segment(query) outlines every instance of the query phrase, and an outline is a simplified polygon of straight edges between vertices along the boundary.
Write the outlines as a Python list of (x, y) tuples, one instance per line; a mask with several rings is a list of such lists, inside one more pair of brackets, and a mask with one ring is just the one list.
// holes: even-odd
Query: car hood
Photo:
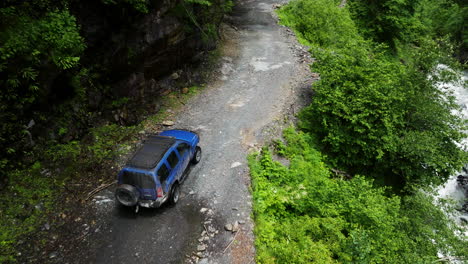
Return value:
[(163, 136), (167, 136), (177, 138), (175, 139), (183, 140), (188, 142), (192, 145), (196, 145), (198, 143), (199, 139), (198, 135), (194, 132), (183, 130), (168, 130), (160, 133), (159, 135)]

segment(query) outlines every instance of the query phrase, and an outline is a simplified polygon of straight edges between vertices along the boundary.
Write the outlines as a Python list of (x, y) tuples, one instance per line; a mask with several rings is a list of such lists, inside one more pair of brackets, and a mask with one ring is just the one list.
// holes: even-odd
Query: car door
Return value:
[(157, 172), (158, 178), (159, 181), (165, 193), (169, 191), (171, 172), (171, 170), (167, 162), (165, 161), (163, 161), (160, 167)]
[(176, 148), (180, 158), (181, 165), (181, 169), (182, 173), (180, 176), (182, 176), (182, 175), (189, 164), (191, 155), (190, 151), (191, 151), (190, 145), (184, 142), (181, 142)]
[(167, 158), (167, 162), (170, 168), (170, 173), (169, 177), (168, 184), (171, 184), (176, 180), (180, 178), (181, 172), (180, 174), (181, 168), (181, 163), (178, 154), (174, 148), (173, 150), (171, 150)]

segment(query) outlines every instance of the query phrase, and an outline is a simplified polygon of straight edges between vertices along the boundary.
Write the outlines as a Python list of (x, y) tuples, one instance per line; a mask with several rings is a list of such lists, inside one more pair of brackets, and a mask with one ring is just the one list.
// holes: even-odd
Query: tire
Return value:
[(192, 164), (196, 164), (200, 162), (202, 155), (202, 151), (200, 147), (198, 146), (197, 146), (193, 157), (191, 161)]
[(135, 206), (137, 203), (140, 195), (139, 192), (136, 187), (126, 184), (122, 184), (116, 189), (115, 194), (116, 200), (121, 204), (125, 206)]
[(178, 183), (176, 182), (175, 182), (172, 187), (171, 189), (170, 198), (169, 196), (169, 201), (171, 205), (174, 205), (179, 201), (180, 197), (180, 188)]

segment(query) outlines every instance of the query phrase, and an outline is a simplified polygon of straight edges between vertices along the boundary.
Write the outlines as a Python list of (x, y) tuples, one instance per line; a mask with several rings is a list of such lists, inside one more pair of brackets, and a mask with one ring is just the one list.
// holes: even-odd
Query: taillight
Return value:
[(158, 187), (157, 190), (157, 197), (163, 197), (163, 192), (162, 187)]

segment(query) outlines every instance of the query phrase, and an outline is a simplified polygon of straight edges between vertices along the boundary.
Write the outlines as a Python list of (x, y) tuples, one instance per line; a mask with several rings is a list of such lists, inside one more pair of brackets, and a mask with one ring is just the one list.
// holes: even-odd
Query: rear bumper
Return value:
[(166, 194), (166, 196), (158, 198), (155, 200), (139, 200), (138, 203), (139, 206), (149, 208), (157, 208), (161, 206), (167, 200), (168, 196)]

